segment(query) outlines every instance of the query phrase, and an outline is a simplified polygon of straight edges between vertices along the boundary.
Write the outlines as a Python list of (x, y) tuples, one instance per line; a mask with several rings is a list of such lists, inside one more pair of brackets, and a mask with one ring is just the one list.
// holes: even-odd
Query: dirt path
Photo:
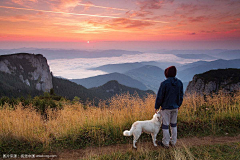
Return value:
[[(84, 158), (90, 158), (94, 156), (104, 155), (116, 152), (126, 153), (126, 152), (134, 150), (135, 151), (132, 147), (132, 143), (128, 143), (130, 144), (120, 144), (108, 146), (100, 147), (89, 147), (85, 149), (66, 150), (56, 153), (49, 153), (49, 155), (55, 155), (57, 154), (57, 158), (52, 158), (54, 160), (76, 160)], [(189, 138), (184, 138), (178, 139), (176, 147), (180, 147), (187, 146), (187, 147), (205, 145), (224, 144), (236, 142), (240, 142), (240, 133), (238, 136), (230, 137), (226, 136), (222, 137), (215, 137), (211, 136), (199, 138), (195, 137)], [(141, 140), (140, 139), (137, 143), (138, 150), (136, 151), (153, 150), (158, 150), (163, 148), (161, 147), (154, 147), (151, 141), (147, 142), (141, 142)], [(34, 160), (47, 160), (52, 159), (50, 158), (34, 158)], [(14, 158), (14, 160), (18, 160), (18, 158)], [(128, 137), (131, 138), (133, 137)], [(46, 155), (48, 154), (43, 154)]]
[[(107, 154), (115, 152), (120, 152), (124, 153), (132, 150), (132, 143), (128, 143), (130, 144), (122, 144), (109, 146), (101, 147), (89, 147), (85, 149), (71, 150), (65, 150), (58, 154), (58, 159), (67, 159), (71, 160), (84, 158), (101, 155)], [(209, 145), (220, 144), (236, 142), (240, 142), (240, 135), (233, 137), (224, 136), (226, 137), (213, 137), (211, 136), (199, 138), (195, 137), (189, 138), (183, 138), (178, 140), (176, 147), (189, 146)], [(161, 147), (154, 147), (152, 143), (153, 142), (143, 142), (139, 141), (137, 144), (138, 150), (147, 149), (156, 150), (160, 148)]]

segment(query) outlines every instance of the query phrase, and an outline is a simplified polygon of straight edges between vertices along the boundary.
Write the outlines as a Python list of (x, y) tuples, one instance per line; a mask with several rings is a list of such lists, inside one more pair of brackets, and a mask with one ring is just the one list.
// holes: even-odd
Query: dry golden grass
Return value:
[[(82, 103), (68, 104), (63, 105), (64, 109), (56, 111), (48, 110), (47, 112), (48, 120), (43, 120), (42, 116), (29, 106), (23, 109), (20, 103), (14, 109), (10, 109), (6, 104), (0, 111), (0, 117), (1, 121), (0, 126), (0, 140), (9, 139), (13, 138), (14, 139), (23, 140), (31, 142), (35, 141), (44, 143), (45, 144), (49, 144), (53, 138), (58, 139), (69, 136), (74, 139), (77, 138), (83, 129), (90, 129), (89, 135), (90, 134), (97, 137), (99, 131), (96, 127), (101, 127), (107, 130), (114, 130), (115, 128), (114, 134), (118, 135), (122, 134), (122, 130), (126, 129), (126, 125), (131, 125), (134, 121), (151, 119), (154, 113), (155, 95), (148, 95), (145, 99), (141, 99), (137, 96), (131, 96), (127, 94), (116, 96), (107, 101), (103, 101), (99, 103), (99, 107), (91, 106), (92, 105), (84, 106)], [(240, 109), (239, 105), (240, 101), (240, 92), (233, 97), (229, 95), (221, 93), (218, 95), (203, 97), (196, 95), (189, 95), (184, 98), (184, 101), (179, 111), (179, 118), (188, 122), (200, 117), (197, 113), (199, 107), (202, 106), (203, 110), (207, 112), (212, 111), (211, 116), (212, 120), (232, 116), (240, 115)], [(201, 118), (209, 118), (209, 114), (203, 114)]]
[(0, 117), (1, 121), (0, 128), (0, 135), (1, 139), (12, 139), (10, 138), (21, 140), (32, 142), (37, 141), (43, 142), (47, 142), (48, 140), (48, 136), (46, 133), (46, 126), (43, 119), (41, 117), (37, 112), (30, 107), (28, 108), (23, 109), (23, 105), (22, 107), (20, 103), (19, 105), (16, 106), (14, 110), (10, 109), (8, 105), (5, 105), (0, 111)]

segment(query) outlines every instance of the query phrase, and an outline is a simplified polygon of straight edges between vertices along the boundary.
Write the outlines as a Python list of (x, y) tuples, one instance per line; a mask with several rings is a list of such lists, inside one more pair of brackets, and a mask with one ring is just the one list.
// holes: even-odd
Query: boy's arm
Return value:
[(179, 108), (182, 104), (183, 100), (183, 83), (181, 81), (181, 85), (180, 88), (181, 86), (180, 91), (180, 98), (179, 96), (180, 99), (179, 104)]
[(155, 113), (156, 111), (157, 110), (158, 110), (162, 104), (163, 103), (164, 95), (164, 87), (163, 83), (161, 83), (160, 88), (159, 88), (156, 100), (155, 105)]

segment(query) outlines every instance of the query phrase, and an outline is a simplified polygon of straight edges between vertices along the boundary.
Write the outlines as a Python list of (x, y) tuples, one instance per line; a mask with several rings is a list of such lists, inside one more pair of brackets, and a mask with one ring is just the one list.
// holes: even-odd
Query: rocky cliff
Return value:
[(53, 89), (52, 79), (52, 75), (51, 75), (49, 67), (47, 63), (47, 59), (41, 55), (40, 54), (34, 55), (36, 54), (20, 53), (18, 54), (4, 55), (0, 56), (0, 71), (6, 73), (13, 75), (18, 78), (24, 83), (29, 86), (33, 87), (38, 90), (41, 91), (49, 91), (52, 87)]
[(227, 93), (236, 91), (240, 90), (240, 69), (220, 69), (216, 70), (213, 70), (206, 72), (202, 74), (198, 74), (194, 76), (192, 81), (188, 84), (185, 94), (189, 94), (196, 93), (202, 95), (208, 95), (212, 93), (216, 93), (221, 90)]

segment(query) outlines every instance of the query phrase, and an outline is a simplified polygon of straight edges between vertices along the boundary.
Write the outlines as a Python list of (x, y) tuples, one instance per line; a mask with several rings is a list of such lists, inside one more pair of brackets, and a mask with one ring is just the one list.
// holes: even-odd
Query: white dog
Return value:
[(138, 139), (142, 133), (143, 132), (150, 134), (151, 134), (154, 146), (157, 146), (156, 141), (156, 137), (160, 129), (162, 120), (160, 113), (156, 113), (152, 116), (154, 117), (150, 120), (142, 121), (138, 121), (134, 122), (130, 130), (131, 131), (125, 130), (123, 133), (124, 136), (134, 136), (133, 141), (133, 147), (136, 148), (136, 143)]

